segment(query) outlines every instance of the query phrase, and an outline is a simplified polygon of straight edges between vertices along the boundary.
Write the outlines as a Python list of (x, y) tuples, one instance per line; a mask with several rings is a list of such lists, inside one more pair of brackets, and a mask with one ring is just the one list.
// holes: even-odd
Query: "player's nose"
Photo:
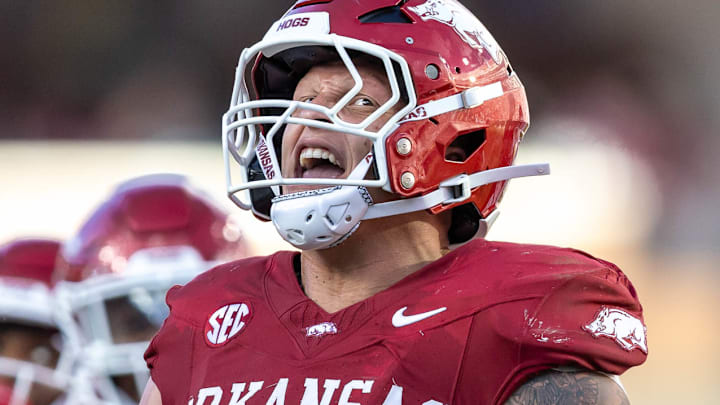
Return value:
[(330, 123), (331, 120), (325, 109), (329, 109), (333, 107), (337, 100), (333, 100), (328, 97), (324, 97), (320, 95), (314, 98), (310, 104), (320, 107), (326, 107), (324, 108), (313, 108), (306, 105), (301, 106), (293, 115), (300, 118), (321, 121)]

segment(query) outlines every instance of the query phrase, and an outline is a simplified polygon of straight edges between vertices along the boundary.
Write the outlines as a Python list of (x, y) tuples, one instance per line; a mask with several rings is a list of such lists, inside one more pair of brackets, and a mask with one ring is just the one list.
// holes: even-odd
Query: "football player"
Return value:
[(185, 286), (168, 291), (171, 314), (144, 354), (152, 374), (142, 404), (224, 405), (237, 404), (531, 404), (628, 403), (616, 376), (646, 360), (647, 348), (641, 307), (633, 287), (617, 266), (579, 251), (548, 246), (491, 242), (482, 238), (497, 214), (497, 205), (508, 179), (549, 173), (547, 164), (512, 166), (517, 148), (530, 122), (524, 88), (497, 42), (475, 16), (454, 0), (299, 0), (272, 26), (262, 40), (241, 53), (230, 108), (222, 120), (229, 197), (239, 206), (274, 224), (282, 237), (301, 251), (242, 260), (214, 268)]
[(169, 174), (157, 174), (132, 179), (118, 186), (112, 195), (96, 209), (74, 237), (62, 246), (58, 262), (58, 276), (62, 281), (55, 287), (58, 301), (69, 315), (78, 344), (74, 376), (67, 403), (110, 404), (137, 404), (149, 376), (143, 358), (143, 352), (165, 318), (168, 310), (164, 300), (165, 293), (173, 285), (185, 283), (198, 274), (221, 262), (245, 257), (248, 252), (246, 241), (236, 224), (228, 217), (228, 213), (200, 191), (191, 186), (183, 176)]
[(47, 405), (59, 402), (69, 383), (71, 362), (67, 352), (63, 348), (64, 338), (55, 316), (51, 288), (56, 256), (60, 245), (58, 241), (47, 239), (18, 239), (0, 246), (0, 405)]

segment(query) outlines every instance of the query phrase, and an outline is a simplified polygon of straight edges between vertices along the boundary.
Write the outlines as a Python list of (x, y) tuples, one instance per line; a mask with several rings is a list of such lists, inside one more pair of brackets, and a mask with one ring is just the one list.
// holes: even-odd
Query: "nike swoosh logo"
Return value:
[(442, 312), (446, 310), (446, 307), (438, 308), (434, 310), (413, 315), (404, 315), (404, 313), (407, 309), (407, 306), (402, 308), (395, 312), (392, 318), (392, 323), (394, 327), (398, 328), (406, 326), (415, 323), (433, 316)]

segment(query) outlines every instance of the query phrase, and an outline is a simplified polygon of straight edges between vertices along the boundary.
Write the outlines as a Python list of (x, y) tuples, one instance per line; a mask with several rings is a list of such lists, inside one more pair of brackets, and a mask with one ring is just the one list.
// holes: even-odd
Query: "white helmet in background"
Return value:
[(56, 308), (52, 293), (52, 281), (56, 256), (60, 245), (58, 241), (43, 239), (19, 239), (0, 246), (0, 405), (45, 405), (55, 403), (63, 397), (69, 383), (73, 356), (66, 345), (67, 340), (56, 320)]
[(247, 253), (247, 246), (239, 230), (230, 220), (227, 213), (199, 191), (191, 187), (183, 176), (162, 174), (140, 177), (121, 184), (109, 199), (98, 208), (75, 236), (62, 247), (58, 263), (59, 274), (63, 281), (57, 286), (57, 297), (69, 313), (80, 343), (78, 361), (71, 395), (78, 398), (96, 398), (96, 403), (119, 404), (137, 404), (149, 376), (143, 357), (150, 340), (160, 327), (168, 313), (165, 296), (170, 287), (188, 282), (197, 275), (224, 261), (244, 257)]

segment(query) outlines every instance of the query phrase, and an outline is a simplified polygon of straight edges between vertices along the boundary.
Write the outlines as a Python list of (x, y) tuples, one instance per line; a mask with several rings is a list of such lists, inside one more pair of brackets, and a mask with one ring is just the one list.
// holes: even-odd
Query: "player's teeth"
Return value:
[(304, 168), (309, 168), (311, 164), (310, 159), (322, 159), (327, 160), (331, 163), (337, 166), (337, 158), (330, 152), (324, 149), (320, 148), (306, 148), (301, 151), (300, 157), (300, 166)]

